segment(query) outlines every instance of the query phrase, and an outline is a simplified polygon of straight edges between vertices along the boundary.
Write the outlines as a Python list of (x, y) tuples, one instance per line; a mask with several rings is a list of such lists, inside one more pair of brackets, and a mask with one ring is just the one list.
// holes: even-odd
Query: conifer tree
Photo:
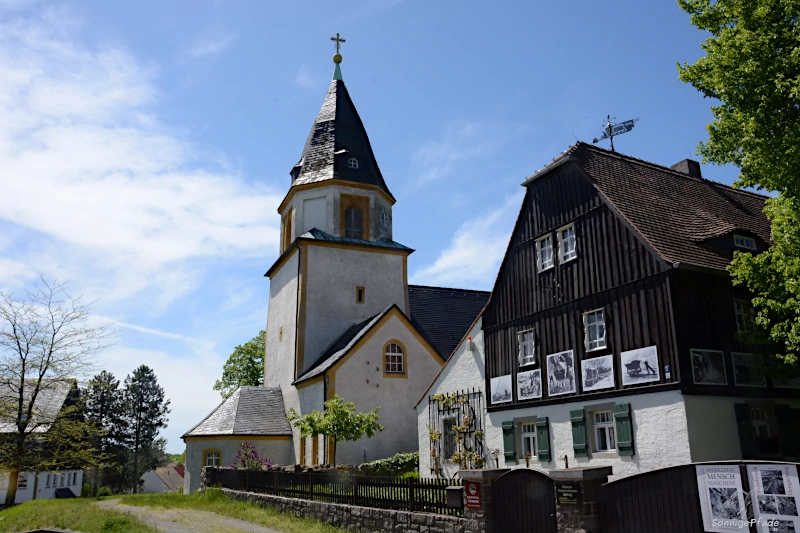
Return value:
[(164, 389), (158, 384), (154, 371), (145, 365), (141, 365), (130, 375), (126, 377), (123, 388), (122, 431), (122, 440), (132, 454), (132, 489), (134, 493), (138, 492), (140, 477), (144, 473), (140, 465), (140, 456), (144, 456), (146, 450), (154, 447), (160, 429), (166, 427), (169, 410), (169, 400), (165, 399)]

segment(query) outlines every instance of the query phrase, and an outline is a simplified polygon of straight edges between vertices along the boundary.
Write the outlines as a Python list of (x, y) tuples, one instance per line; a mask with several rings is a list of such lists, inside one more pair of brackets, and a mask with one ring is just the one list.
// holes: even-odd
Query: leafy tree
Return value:
[(370, 439), (378, 432), (382, 431), (383, 427), (378, 423), (379, 417), (379, 406), (367, 413), (357, 413), (355, 404), (351, 402), (345, 402), (340, 396), (336, 395), (331, 399), (325, 402), (322, 414), (316, 410), (301, 416), (292, 408), (289, 412), (289, 419), (300, 431), (302, 437), (325, 435), (332, 438), (334, 465), (336, 461), (336, 453), (337, 443), (341, 441), (355, 441), (365, 436)]
[(800, 275), (800, 204), (800, 200), (785, 198), (767, 200), (766, 212), (772, 223), (772, 246), (762, 254), (737, 253), (731, 266), (732, 281), (736, 285), (746, 285), (754, 295), (753, 304), (756, 313), (755, 322), (758, 327), (747, 339), (754, 343), (771, 345), (785, 364), (777, 369), (773, 368), (773, 373), (799, 375), (798, 354), (800, 350)]
[(698, 150), (706, 162), (721, 164), (734, 163), (741, 171), (735, 186), (761, 188), (778, 193), (778, 197), (768, 200), (765, 212), (772, 224), (772, 244), (769, 250), (757, 256), (737, 251), (729, 268), (734, 284), (748, 287), (754, 296), (757, 329), (746, 337), (750, 342), (769, 345), (779, 356), (778, 374), (799, 373), (798, 354), (800, 346), (800, 236), (797, 231), (800, 220), (800, 62), (800, 28), (800, 0), (678, 0), (680, 7), (691, 15), (692, 25), (711, 34), (702, 45), (706, 55), (693, 64), (678, 65), (680, 78), (717, 102), (711, 107), (715, 120), (708, 126), (709, 140), (699, 145)]
[(800, 32), (798, 25), (800, 14), (800, 0), (678, 0), (679, 7), (691, 15), (691, 24), (712, 34), (702, 45), (706, 55), (693, 64), (678, 65), (680, 79), (691, 84), (705, 96), (719, 101), (712, 109), (714, 120), (708, 127), (709, 141), (699, 145), (699, 153), (704, 156), (704, 161), (720, 164), (733, 163), (742, 170), (737, 183), (741, 186), (763, 188), (784, 193), (793, 198), (800, 197), (800, 115)]
[[(123, 422), (122, 417), (122, 392), (119, 387), (120, 383), (112, 374), (104, 370), (91, 379), (85, 392), (86, 416), (88, 421), (94, 423), (99, 431), (94, 444), (102, 453), (109, 454), (110, 463), (104, 466), (113, 468), (121, 466), (118, 460), (120, 455), (116, 449), (118, 443)], [(92, 495), (96, 497), (100, 480), (100, 464), (93, 469), (92, 482)]]
[(243, 345), (237, 345), (223, 366), (223, 374), (221, 379), (215, 382), (213, 389), (220, 391), (223, 398), (228, 398), (238, 388), (242, 386), (262, 386), (264, 381), (265, 331), (261, 330), (258, 335)]
[[(0, 383), (3, 392), (0, 398), (0, 419), (13, 427), (12, 433), (4, 435), (0, 466), (9, 472), (9, 482), (5, 504), (12, 505), (15, 499), (20, 469), (36, 469), (36, 462), (41, 459), (42, 433), (54, 428), (56, 420), (61, 414), (43, 406), (39, 399), (65, 387), (74, 387), (74, 381), (91, 371), (93, 357), (107, 346), (103, 343), (110, 337), (108, 326), (96, 326), (88, 324), (92, 306), (68, 295), (66, 284), (46, 281), (43, 277), (23, 298), (16, 298), (13, 294), (0, 291)], [(59, 421), (59, 427), (65, 427), (66, 421)], [(81, 420), (73, 418), (75, 424)]]
[(155, 443), (159, 430), (166, 427), (167, 421), (166, 415), (170, 412), (169, 407), (169, 400), (165, 400), (164, 389), (158, 384), (154, 371), (145, 365), (141, 365), (130, 375), (125, 378), (123, 389), (123, 403), (122, 418), (124, 423), (121, 438), (132, 454), (131, 479), (131, 485), (134, 493), (138, 492), (141, 476), (150, 466), (149, 454)]

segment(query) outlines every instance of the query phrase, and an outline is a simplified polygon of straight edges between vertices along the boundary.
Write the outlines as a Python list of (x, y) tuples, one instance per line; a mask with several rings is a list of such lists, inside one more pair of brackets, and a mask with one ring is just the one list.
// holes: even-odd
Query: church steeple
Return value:
[(337, 36), (331, 40), (336, 41), (337, 52), (334, 58), (335, 68), (333, 77), (322, 106), (307, 138), (300, 160), (291, 170), (292, 187), (334, 179), (374, 186), (381, 190), (394, 200), (383, 178), (371, 147), (367, 133), (342, 79), (340, 64), (342, 59), (338, 49), (340, 43), (345, 41)]

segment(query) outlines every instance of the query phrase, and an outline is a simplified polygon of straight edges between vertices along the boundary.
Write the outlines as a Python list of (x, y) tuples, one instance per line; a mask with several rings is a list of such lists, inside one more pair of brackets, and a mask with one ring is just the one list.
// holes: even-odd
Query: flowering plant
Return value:
[(233, 462), (232, 467), (245, 470), (261, 470), (265, 467), (269, 467), (273, 465), (271, 459), (259, 457), (258, 453), (252, 443), (244, 442), (241, 445)]

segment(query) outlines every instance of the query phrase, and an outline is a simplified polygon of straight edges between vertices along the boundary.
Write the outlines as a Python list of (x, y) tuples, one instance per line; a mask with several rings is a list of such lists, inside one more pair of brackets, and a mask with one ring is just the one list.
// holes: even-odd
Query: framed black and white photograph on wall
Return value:
[(576, 383), (574, 354), (572, 350), (562, 352), (548, 355), (547, 360), (548, 390), (548, 395), (552, 397), (565, 394), (575, 393), (577, 389)]
[(710, 385), (727, 385), (728, 381), (725, 366), (724, 355), (723, 351), (699, 349), (690, 349), (693, 380), (695, 384)]
[(503, 376), (495, 377), (490, 380), (491, 394), (491, 404), (497, 404), (511, 402), (512, 400), (512, 383), (511, 374)]
[(532, 371), (520, 372), (517, 375), (517, 382), (518, 400), (524, 400), (533, 399), (542, 397), (542, 388), (541, 369), (531, 370)]
[(613, 358), (612, 354), (604, 356), (587, 359), (581, 361), (582, 377), (582, 390), (585, 392), (613, 388), (615, 384)]
[(738, 386), (761, 387), (766, 387), (767, 383), (766, 378), (759, 367), (760, 363), (760, 357), (754, 354), (732, 352), (731, 356), (734, 372), (734, 383)]
[(622, 385), (627, 386), (660, 381), (658, 355), (656, 346), (648, 347), (622, 352), (620, 355), (621, 365)]

